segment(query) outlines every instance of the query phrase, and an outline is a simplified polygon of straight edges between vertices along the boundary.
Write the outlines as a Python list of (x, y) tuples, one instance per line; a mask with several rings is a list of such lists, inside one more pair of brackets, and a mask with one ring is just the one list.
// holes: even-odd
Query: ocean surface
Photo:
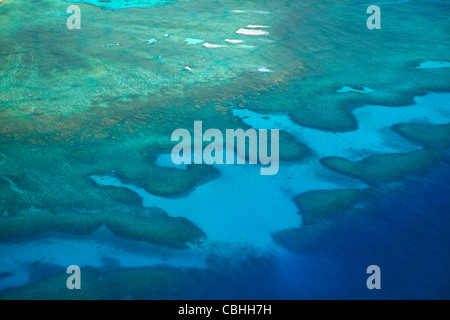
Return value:
[[(256, 0), (128, 1), (6, 0), (0, 3), (0, 299), (450, 299), (450, 208), (450, 4), (446, 1), (395, 1), (368, 3), (361, 1)], [(263, 164), (174, 164), (171, 155), (174, 130), (194, 131), (194, 120), (203, 122), (203, 131), (213, 128), (224, 133), (228, 129), (279, 130), (279, 169), (275, 175), (261, 175)], [(72, 265), (80, 266), (82, 290), (68, 290), (66, 269)], [(367, 6), (376, 4), (381, 10), (381, 30), (367, 28)], [(368, 266), (380, 267), (380, 290), (367, 288)], [(80, 29), (68, 29), (69, 5), (79, 6), (81, 16)]]

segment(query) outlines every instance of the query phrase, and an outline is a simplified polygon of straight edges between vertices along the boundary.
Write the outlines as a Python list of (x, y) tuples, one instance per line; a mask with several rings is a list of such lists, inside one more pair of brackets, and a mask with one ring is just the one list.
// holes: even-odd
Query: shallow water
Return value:
[[(367, 4), (361, 1), (155, 1), (122, 1), (8, 0), (0, 3), (0, 252), (0, 298), (73, 298), (59, 279), (69, 265), (78, 265), (95, 279), (85, 298), (216, 298), (233, 299), (448, 298), (450, 294), (448, 275), (448, 212), (450, 93), (449, 7), (446, 1), (395, 1), (378, 3), (382, 11), (382, 29), (367, 30)], [(172, 130), (183, 128), (192, 131), (194, 121), (203, 121), (204, 129), (279, 129), (284, 135), (280, 141), (281, 161), (277, 175), (261, 176), (260, 165), (173, 165), (170, 156)], [(361, 199), (334, 199), (318, 214), (314, 210), (326, 200), (306, 205), (297, 198), (312, 191), (363, 190)], [(368, 290), (366, 268), (374, 263), (382, 269), (382, 290)], [(67, 30), (67, 5), (79, 5), (82, 17), (80, 30)], [(405, 161), (388, 154), (409, 154)], [(144, 277), (139, 284), (128, 271)], [(120, 274), (116, 283), (110, 272)], [(427, 136), (413, 135), (423, 129)]]

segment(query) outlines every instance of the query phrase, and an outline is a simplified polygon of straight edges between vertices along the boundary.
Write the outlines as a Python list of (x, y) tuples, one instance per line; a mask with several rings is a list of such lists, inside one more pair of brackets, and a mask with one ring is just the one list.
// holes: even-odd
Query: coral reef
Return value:
[(164, 298), (174, 298), (181, 295), (183, 291), (191, 287), (192, 281), (185, 272), (166, 267), (132, 268), (122, 268), (110, 270), (104, 270), (87, 267), (82, 269), (82, 286), (81, 290), (68, 290), (66, 286), (66, 281), (69, 275), (64, 272), (58, 273), (31, 284), (18, 288), (9, 289), (0, 293), (0, 300), (15, 300), (19, 299), (34, 300), (90, 300), (113, 299), (141, 299)]
[(397, 180), (402, 178), (407, 175), (423, 172), (433, 164), (434, 157), (432, 153), (424, 150), (414, 152), (395, 154), (386, 154), (370, 156), (360, 161), (354, 162), (338, 157), (328, 157), (320, 159), (322, 164), (338, 172), (361, 179), (371, 185), (376, 185)]
[(343, 211), (350, 208), (357, 203), (363, 200), (367, 196), (368, 192), (367, 190), (352, 189), (343, 189), (341, 190), (316, 190), (300, 194), (296, 196), (295, 201), (301, 211), (303, 220), (302, 220), (305, 226), (312, 225), (319, 222), (319, 221), (333, 218)]
[(200, 229), (184, 218), (170, 218), (163, 210), (156, 208), (150, 208), (145, 210), (113, 211), (108, 211), (88, 214), (76, 213), (64, 213), (54, 214), (45, 210), (33, 208), (12, 216), (0, 216), (0, 240), (5, 241), (31, 237), (50, 232), (58, 232), (77, 235), (87, 235), (104, 226), (119, 237), (177, 248), (187, 248), (187, 243), (194, 243), (205, 237)]

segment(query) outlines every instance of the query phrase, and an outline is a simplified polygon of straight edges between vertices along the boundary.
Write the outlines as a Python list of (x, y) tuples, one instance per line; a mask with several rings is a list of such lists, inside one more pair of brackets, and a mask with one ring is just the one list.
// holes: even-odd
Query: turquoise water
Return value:
[[(81, 1), (47, 0), (35, 4), (22, 0), (6, 0), (0, 4), (0, 245), (0, 298), (107, 299), (381, 299), (445, 299), (449, 297), (448, 215), (450, 123), (449, 8), (445, 1), (395, 1), (378, 3), (382, 11), (382, 29), (369, 31), (366, 26), (368, 4), (361, 1), (120, 1)], [(174, 129), (193, 130), (194, 121), (203, 121), (203, 129), (280, 129), (280, 168), (275, 176), (260, 175), (261, 165), (175, 165), (170, 157)], [(81, 266), (83, 292), (67, 290), (65, 269), (70, 265)], [(382, 290), (368, 290), (366, 268), (374, 263), (382, 269)], [(81, 30), (66, 29), (67, 7), (73, 3), (81, 8)], [(31, 18), (22, 12), (40, 12)]]

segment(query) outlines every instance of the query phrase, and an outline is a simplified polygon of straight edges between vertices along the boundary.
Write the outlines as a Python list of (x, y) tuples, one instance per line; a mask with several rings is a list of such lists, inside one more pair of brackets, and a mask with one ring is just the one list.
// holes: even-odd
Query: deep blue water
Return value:
[[(229, 268), (227, 277), (213, 280), (214, 285), (200, 290), (198, 297), (216, 299), (446, 299), (450, 298), (450, 284), (448, 274), (450, 267), (450, 235), (448, 231), (450, 226), (450, 164), (448, 160), (434, 167), (428, 175), (409, 179), (403, 181), (404, 187), (400, 192), (384, 192), (380, 195), (373, 197), (373, 202), (363, 209), (355, 211), (350, 218), (346, 216), (336, 223), (335, 227), (314, 244), (300, 249), (294, 258), (290, 257), (284, 260), (255, 259), (233, 270)], [(373, 263), (381, 268), (381, 290), (369, 290), (366, 286), (367, 277), (366, 268)]]

